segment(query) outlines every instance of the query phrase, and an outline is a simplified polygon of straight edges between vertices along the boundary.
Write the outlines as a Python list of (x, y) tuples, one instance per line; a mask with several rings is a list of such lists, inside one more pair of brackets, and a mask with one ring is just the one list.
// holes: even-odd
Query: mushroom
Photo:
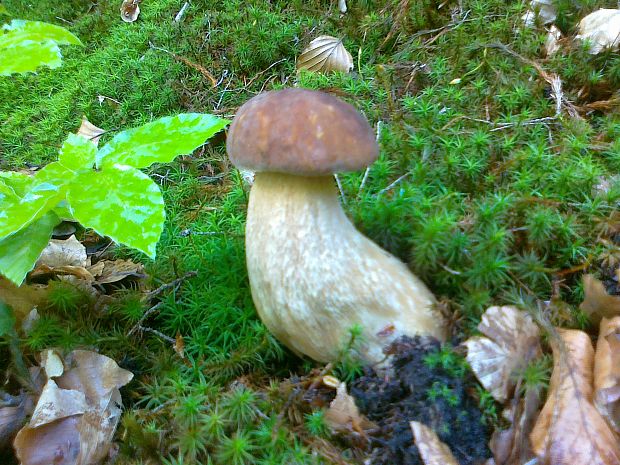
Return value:
[(246, 259), (252, 295), (259, 316), (275, 337), (295, 352), (323, 362), (336, 360), (349, 339), (349, 330), (358, 324), (363, 331), (357, 354), (366, 362), (375, 363), (384, 360), (383, 347), (401, 335), (430, 335), (442, 340), (445, 336), (445, 322), (434, 306), (435, 298), (422, 281), (412, 274), (404, 264), (357, 231), (341, 207), (333, 175), (338, 172), (357, 170), (371, 164), (378, 157), (378, 147), (372, 130), (365, 118), (350, 105), (322, 92), (299, 89), (285, 89), (260, 94), (247, 102), (239, 109), (230, 127), (227, 140), (227, 150), (232, 163), (239, 168), (256, 171), (249, 199), (246, 228)]

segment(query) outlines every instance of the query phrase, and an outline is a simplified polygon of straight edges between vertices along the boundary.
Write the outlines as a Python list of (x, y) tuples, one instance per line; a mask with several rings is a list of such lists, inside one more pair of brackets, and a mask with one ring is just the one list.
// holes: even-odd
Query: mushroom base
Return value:
[(394, 339), (403, 335), (431, 335), (443, 341), (446, 332), (444, 319), (433, 307), (435, 300), (431, 292), (404, 264), (358, 232), (342, 210), (333, 177), (306, 177), (275, 173), (257, 173), (250, 195), (246, 229), (246, 256), (252, 296), (260, 318), (274, 335), (293, 351), (323, 362), (335, 360), (350, 339), (349, 330), (356, 325), (362, 326), (363, 335), (357, 349), (362, 359), (373, 364), (386, 358), (381, 350)]

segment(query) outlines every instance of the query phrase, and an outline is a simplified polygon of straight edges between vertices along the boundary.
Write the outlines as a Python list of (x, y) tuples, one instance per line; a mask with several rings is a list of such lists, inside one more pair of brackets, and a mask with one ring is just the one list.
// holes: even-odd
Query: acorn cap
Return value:
[(276, 172), (309, 176), (327, 175), (344, 171), (353, 171), (367, 166), (376, 160), (378, 153), (378, 146), (372, 129), (365, 118), (352, 106), (328, 94), (316, 91), (289, 88), (260, 94), (246, 102), (238, 111), (230, 126), (227, 139), (227, 152), (233, 164), (239, 168), (262, 172)]

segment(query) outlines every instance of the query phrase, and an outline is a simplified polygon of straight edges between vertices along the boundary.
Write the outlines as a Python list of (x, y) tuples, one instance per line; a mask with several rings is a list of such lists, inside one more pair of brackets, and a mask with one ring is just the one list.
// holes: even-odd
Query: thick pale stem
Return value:
[(342, 211), (332, 177), (305, 177), (273, 173), (257, 173), (251, 192), (246, 229), (246, 245), (247, 263), (253, 298), (260, 317), (277, 338), (293, 350), (320, 361), (333, 361), (348, 341), (350, 328), (359, 324), (364, 330), (359, 354), (368, 361), (376, 362), (384, 358), (381, 348), (400, 335), (430, 334), (443, 340), (445, 328), (443, 319), (432, 307), (435, 299), (425, 285), (408, 270), (404, 264), (358, 232)]

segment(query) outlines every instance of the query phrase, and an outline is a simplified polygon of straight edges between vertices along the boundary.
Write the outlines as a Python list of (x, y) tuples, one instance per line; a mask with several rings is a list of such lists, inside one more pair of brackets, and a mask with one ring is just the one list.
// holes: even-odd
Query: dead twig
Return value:
[(171, 56), (176, 60), (181, 62), (195, 70), (200, 72), (204, 76), (211, 82), (212, 87), (216, 87), (218, 82), (212, 74), (203, 66), (199, 64), (193, 62), (186, 58), (168, 50), (155, 46), (151, 43), (149, 43), (150, 47), (153, 49), (165, 52)]

